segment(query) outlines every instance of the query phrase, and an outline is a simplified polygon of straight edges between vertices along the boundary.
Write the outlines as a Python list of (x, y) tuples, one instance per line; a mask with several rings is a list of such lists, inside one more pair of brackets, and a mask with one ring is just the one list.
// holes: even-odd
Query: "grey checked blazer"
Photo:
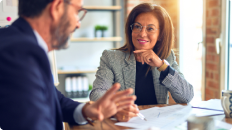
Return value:
[[(126, 53), (119, 50), (105, 50), (102, 55), (100, 63), (100, 67), (98, 67), (98, 70), (96, 74), (96, 78), (93, 84), (93, 89), (91, 92), (90, 96), (90, 100), (96, 101), (98, 99), (116, 82), (121, 84), (121, 86), (120, 90), (123, 90), (129, 88), (133, 88), (135, 91), (136, 75), (136, 61), (133, 53), (129, 58), (129, 53)], [(169, 73), (164, 79), (161, 84), (159, 79), (160, 75), (160, 73), (157, 69), (157, 67), (153, 68), (152, 70), (154, 86), (156, 96), (158, 104), (167, 104), (168, 102), (168, 91), (170, 92), (172, 96), (176, 103), (186, 103), (190, 102), (194, 95), (192, 85), (187, 82), (184, 77), (182, 73), (179, 72), (179, 69), (173, 50), (170, 55), (166, 60), (168, 61), (170, 65), (175, 71), (174, 75), (173, 75)]]

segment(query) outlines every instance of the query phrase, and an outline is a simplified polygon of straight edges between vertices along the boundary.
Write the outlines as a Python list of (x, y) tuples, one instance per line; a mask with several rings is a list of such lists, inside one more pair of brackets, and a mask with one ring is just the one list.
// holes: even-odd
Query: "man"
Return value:
[(15, 21), (11, 26), (5, 29), (0, 29), (0, 127), (4, 130), (62, 130), (62, 121), (72, 124), (85, 124), (87, 119), (102, 120), (109, 117), (133, 104), (133, 103), (136, 98), (135, 96), (129, 96), (133, 90), (129, 89), (129, 90), (117, 92), (120, 86), (119, 84), (114, 84), (110, 90), (106, 92), (104, 96), (93, 104), (88, 103), (82, 104), (75, 102), (70, 99), (64, 97), (54, 86), (48, 59), (47, 56), (47, 52), (57, 49), (65, 48), (70, 35), (75, 29), (80, 27), (80, 22), (84, 15), (77, 17), (82, 11), (86, 12), (82, 7), (82, 0), (19, 0), (19, 13), (20, 18)]

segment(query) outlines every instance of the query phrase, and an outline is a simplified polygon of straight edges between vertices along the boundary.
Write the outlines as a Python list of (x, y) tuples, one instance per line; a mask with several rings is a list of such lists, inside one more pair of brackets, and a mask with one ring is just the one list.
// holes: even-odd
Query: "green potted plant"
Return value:
[(102, 37), (106, 37), (108, 33), (108, 31), (107, 33), (108, 27), (106, 26), (101, 26), (102, 33)]
[(102, 35), (102, 28), (101, 27), (103, 26), (97, 25), (95, 27), (95, 37), (101, 37)]

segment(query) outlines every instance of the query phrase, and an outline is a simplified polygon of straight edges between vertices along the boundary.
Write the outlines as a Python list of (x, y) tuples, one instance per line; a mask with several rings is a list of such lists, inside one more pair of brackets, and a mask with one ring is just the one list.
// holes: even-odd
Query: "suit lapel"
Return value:
[[(136, 63), (135, 58), (133, 52), (130, 56), (129, 53), (126, 53), (125, 60), (126, 66), (122, 68), (123, 72), (124, 84), (124, 89), (131, 88), (133, 88), (135, 91), (136, 74)], [(134, 93), (132, 94), (135, 94), (135, 92), (134, 90)]]

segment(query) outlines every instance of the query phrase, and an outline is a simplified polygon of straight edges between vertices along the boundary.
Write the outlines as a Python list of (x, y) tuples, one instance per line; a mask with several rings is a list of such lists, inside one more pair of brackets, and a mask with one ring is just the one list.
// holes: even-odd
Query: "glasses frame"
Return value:
[[(81, 18), (80, 17), (78, 21), (81, 22), (85, 16), (87, 12), (88, 11), (84, 8), (82, 8), (78, 10), (78, 12), (83, 11), (84, 11), (83, 17), (82, 15)], [(69, 5), (70, 5), (74, 6), (76, 8), (78, 8), (76, 5), (72, 3), (68, 0), (65, 0), (63, 1)]]
[[(134, 23), (130, 25), (132, 33), (133, 31), (133, 25), (135, 24), (139, 24), (142, 28), (141, 27), (139, 32), (133, 32), (136, 33), (140, 33), (142, 31), (143, 27), (149, 27), (147, 26), (142, 26), (142, 25), (138, 23)], [(159, 29), (158, 27), (157, 29), (155, 25), (151, 25), (155, 27), (155, 28), (155, 32), (151, 34), (155, 34), (158, 29), (159, 31)], [(147, 32), (147, 29), (145, 29), (147, 34), (151, 35)]]

